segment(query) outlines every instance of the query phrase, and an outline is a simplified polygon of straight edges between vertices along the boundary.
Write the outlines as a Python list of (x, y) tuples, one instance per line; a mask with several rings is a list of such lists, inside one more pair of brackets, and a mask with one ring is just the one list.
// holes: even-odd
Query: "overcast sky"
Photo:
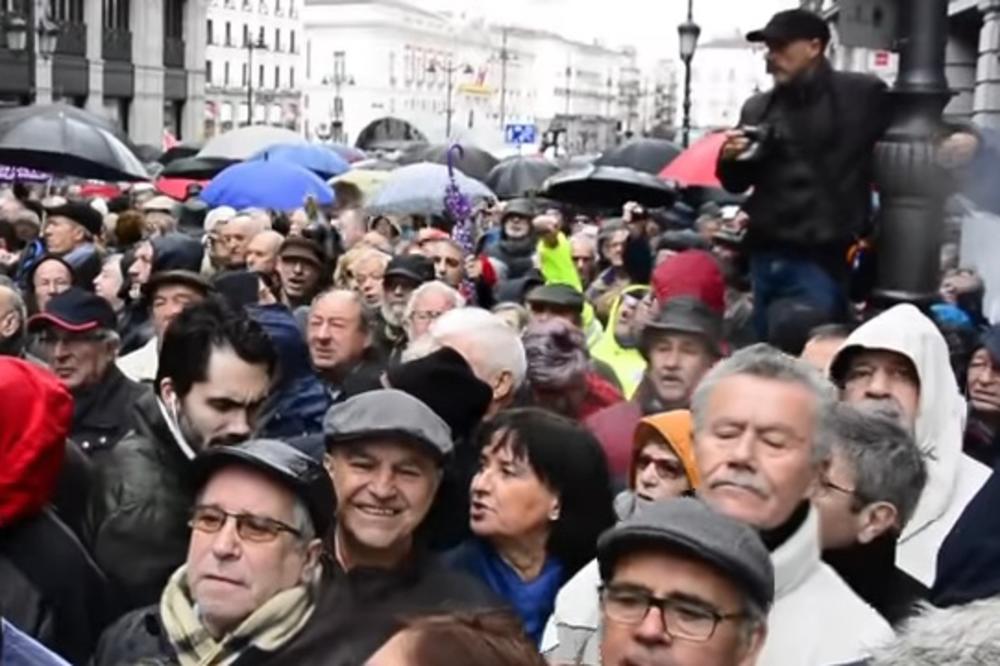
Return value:
[[(685, 18), (686, 0), (488, 0), (409, 0), (413, 4), (430, 9), (442, 9), (484, 14), (489, 18), (500, 21), (545, 28), (570, 37), (589, 41), (596, 38), (609, 46), (635, 45), (645, 58), (672, 56), (676, 53), (676, 26)], [(745, 32), (763, 25), (775, 11), (799, 5), (798, 0), (694, 0), (694, 20), (702, 26), (702, 39), (728, 35), (738, 30)]]

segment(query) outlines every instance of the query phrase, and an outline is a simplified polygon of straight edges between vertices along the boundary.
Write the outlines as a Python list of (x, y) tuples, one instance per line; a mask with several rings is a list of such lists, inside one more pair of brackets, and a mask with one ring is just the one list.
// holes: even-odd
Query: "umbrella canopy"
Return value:
[(148, 179), (148, 173), (135, 153), (111, 131), (80, 116), (80, 112), (69, 112), (59, 104), (36, 109), (36, 113), (6, 116), (6, 120), (0, 119), (0, 163), (15, 166), (21, 166), (53, 173), (107, 181), (136, 181)]
[(562, 172), (551, 177), (546, 181), (543, 195), (562, 202), (586, 206), (617, 207), (629, 201), (635, 201), (648, 207), (667, 206), (673, 203), (677, 195), (675, 186), (647, 173), (624, 167), (604, 167), (590, 166)]
[(279, 144), (305, 144), (306, 140), (298, 134), (288, 129), (259, 125), (253, 125), (239, 128), (212, 138), (198, 153), (197, 157), (218, 158), (238, 161), (250, 159), (254, 155), (272, 146)]
[(100, 127), (110, 132), (133, 152), (137, 154), (141, 162), (143, 157), (138, 155), (138, 148), (132, 141), (121, 125), (106, 116), (95, 114), (75, 106), (63, 103), (54, 103), (52, 104), (39, 104), (3, 109), (0, 113), (0, 126), (10, 122), (15, 122), (37, 116), (48, 116), (61, 114), (75, 120)]
[(334, 194), (330, 186), (309, 170), (291, 163), (279, 161), (251, 161), (229, 166), (210, 181), (201, 194), (201, 199), (213, 207), (227, 205), (237, 209), (255, 207), (286, 211), (290, 211), (303, 206), (308, 197), (314, 197), (320, 205), (333, 204)]
[(670, 141), (652, 138), (642, 138), (628, 141), (617, 147), (605, 153), (594, 162), (596, 166), (614, 166), (627, 167), (655, 175), (660, 173), (662, 169), (681, 153), (681, 148)]
[(190, 185), (196, 185), (204, 187), (207, 182), (207, 180), (179, 178), (168, 178), (160, 177), (155, 182), (155, 186), (158, 191), (166, 195), (179, 201), (183, 201), (187, 199), (187, 190)]
[(307, 169), (326, 179), (345, 173), (351, 168), (348, 162), (326, 146), (315, 144), (276, 144), (254, 155), (251, 160), (274, 161), (282, 161), (292, 163)]
[(161, 154), (157, 161), (164, 165), (167, 165), (174, 161), (182, 158), (193, 157), (199, 152), (201, 148), (200, 144), (182, 143), (170, 148)]
[(176, 159), (167, 164), (158, 175), (162, 177), (177, 178), (185, 178), (203, 180), (211, 179), (227, 167), (238, 162), (234, 160), (213, 158), (205, 158), (193, 156)]
[(134, 151), (139, 159), (144, 163), (156, 162), (164, 152), (159, 148), (150, 144), (137, 144)]
[(492, 169), (487, 176), (485, 184), (493, 190), (500, 199), (511, 199), (529, 196), (541, 190), (546, 179), (558, 172), (558, 168), (554, 163), (543, 157), (515, 157), (501, 162)]
[[(428, 163), (420, 163), (402, 167), (390, 173), (390, 178), (373, 198), (368, 206), (369, 211), (376, 214), (423, 215), (442, 215), (445, 210), (445, 192), (449, 182), (449, 172), (446, 166)], [(481, 201), (495, 196), (486, 185), (455, 171), (455, 179), (460, 191), (473, 202)]]
[[(484, 181), (498, 161), (492, 154), (479, 148), (462, 146), (462, 156), (454, 158), (454, 166), (467, 176), (480, 181)], [(400, 160), (404, 164), (426, 162), (443, 165), (447, 165), (451, 144), (438, 144), (421, 147), (405, 153)]]
[(696, 142), (683, 152), (659, 173), (660, 179), (676, 181), (683, 186), (698, 186), (722, 189), (722, 185), (716, 175), (716, 167), (721, 146), (725, 141), (725, 134), (720, 132), (707, 135)]
[(331, 185), (342, 183), (353, 185), (358, 188), (366, 201), (370, 201), (381, 189), (390, 178), (392, 173), (384, 171), (365, 169), (353, 169), (330, 180)]
[(352, 164), (364, 160), (368, 158), (367, 154), (362, 150), (355, 147), (342, 144), (335, 144), (324, 144), (326, 148), (331, 150), (347, 162)]

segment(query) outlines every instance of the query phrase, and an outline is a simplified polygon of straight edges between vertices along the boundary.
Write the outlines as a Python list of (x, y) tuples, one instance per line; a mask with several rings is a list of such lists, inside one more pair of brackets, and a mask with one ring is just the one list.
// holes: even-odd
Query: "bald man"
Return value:
[(249, 242), (257, 235), (268, 230), (267, 220), (259, 216), (241, 213), (229, 221), (221, 230), (221, 239), (229, 251), (227, 269), (236, 270), (246, 268)]
[(257, 234), (250, 241), (247, 247), (246, 258), (247, 268), (261, 274), (272, 275), (276, 272), (277, 256), (284, 238), (281, 234), (272, 230), (268, 230)]

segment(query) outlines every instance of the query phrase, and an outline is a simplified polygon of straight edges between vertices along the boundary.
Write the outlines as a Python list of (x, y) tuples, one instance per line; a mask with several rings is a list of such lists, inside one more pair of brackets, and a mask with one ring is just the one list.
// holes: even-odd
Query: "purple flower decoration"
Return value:
[(468, 198), (461, 192), (456, 179), (454, 162), (456, 157), (460, 159), (465, 155), (461, 146), (456, 143), (449, 148), (448, 155), (448, 161), (449, 183), (446, 187), (444, 201), (446, 211), (453, 220), (452, 237), (463, 249), (468, 254), (474, 253), (475, 247), (475, 231), (472, 216), (472, 207)]

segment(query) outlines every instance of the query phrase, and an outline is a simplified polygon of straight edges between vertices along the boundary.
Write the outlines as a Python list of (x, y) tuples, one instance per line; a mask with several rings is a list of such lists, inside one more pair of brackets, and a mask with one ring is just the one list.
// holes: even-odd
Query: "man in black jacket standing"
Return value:
[(728, 133), (719, 155), (718, 176), (728, 191), (741, 192), (754, 188), (745, 207), (750, 219), (746, 241), (750, 253), (757, 335), (766, 340), (768, 306), (780, 299), (796, 299), (823, 311), (832, 320), (842, 317), (846, 310), (847, 249), (866, 232), (871, 213), (872, 152), (889, 122), (889, 100), (884, 83), (872, 76), (834, 71), (824, 54), (831, 35), (825, 21), (814, 13), (797, 9), (777, 13), (764, 28), (747, 34), (748, 41), (766, 44), (768, 72), (774, 77), (775, 87), (748, 100), (741, 111), (740, 126)]

